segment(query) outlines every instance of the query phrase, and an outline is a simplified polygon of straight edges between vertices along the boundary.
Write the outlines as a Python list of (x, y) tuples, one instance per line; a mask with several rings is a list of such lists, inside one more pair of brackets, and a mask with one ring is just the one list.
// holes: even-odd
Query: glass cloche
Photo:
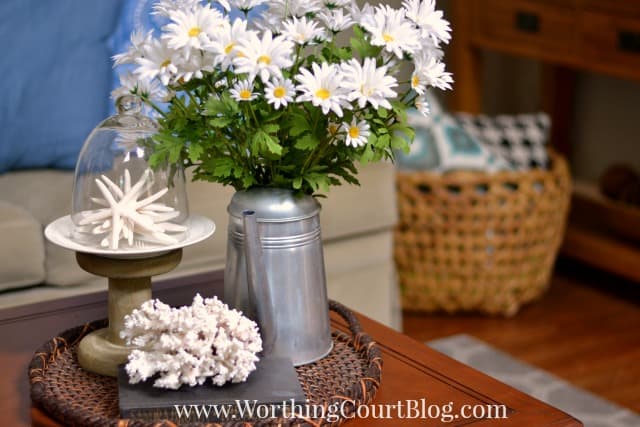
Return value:
[(186, 229), (185, 224), (189, 216), (184, 171), (180, 165), (168, 165), (162, 168), (151, 168), (148, 163), (150, 152), (149, 147), (154, 144), (152, 137), (157, 130), (157, 124), (142, 113), (142, 102), (134, 96), (123, 96), (117, 100), (117, 114), (106, 119), (91, 132), (80, 153), (76, 167), (72, 202), (73, 240), (83, 245), (111, 250), (125, 251), (134, 248), (153, 247), (174, 245), (185, 239)]

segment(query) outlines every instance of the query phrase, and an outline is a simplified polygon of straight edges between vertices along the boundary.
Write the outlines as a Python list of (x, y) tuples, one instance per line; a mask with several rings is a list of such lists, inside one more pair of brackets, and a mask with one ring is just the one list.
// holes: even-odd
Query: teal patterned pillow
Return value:
[(426, 170), (443, 173), (455, 170), (474, 170), (491, 172), (510, 169), (509, 163), (495, 155), (473, 136), (468, 132), (450, 115), (443, 112), (433, 99), (429, 102), (432, 107), (430, 115), (425, 117), (415, 111), (409, 112), (408, 122), (415, 129), (416, 135), (408, 153), (400, 152), (396, 153), (397, 165), (402, 170)]

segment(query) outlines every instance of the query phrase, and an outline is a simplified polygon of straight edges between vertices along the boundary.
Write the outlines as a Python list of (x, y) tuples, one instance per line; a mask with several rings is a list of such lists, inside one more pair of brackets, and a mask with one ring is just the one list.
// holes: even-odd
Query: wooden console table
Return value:
[[(351, 426), (429, 426), (452, 425), (539, 427), (579, 427), (581, 423), (560, 411), (431, 349), (425, 345), (361, 315), (362, 328), (381, 345), (384, 363), (382, 384), (373, 404), (396, 404), (400, 401), (425, 399), (427, 404), (441, 405), (450, 403), (458, 409), (465, 405), (507, 405), (508, 419), (460, 419), (444, 424), (438, 419), (357, 419), (347, 422)], [(21, 308), (0, 313), (0, 338), (5, 345), (0, 353), (3, 376), (0, 382), (0, 406), (4, 425), (23, 427), (30, 425), (42, 427), (61, 427), (37, 408), (30, 407), (26, 368), (36, 348), (56, 332), (103, 316), (106, 305), (106, 293), (81, 296), (52, 302), (44, 305)], [(214, 293), (221, 288), (221, 274), (215, 274), (175, 280), (155, 290), (158, 297), (168, 303), (179, 304), (187, 302), (196, 291), (208, 294)], [(348, 326), (336, 316), (331, 320), (334, 327), (346, 331)]]
[[(571, 150), (569, 130), (573, 108), (577, 71), (584, 71), (604, 74), (616, 77), (640, 81), (640, 0), (613, 1), (609, 0), (452, 0), (452, 25), (454, 34), (450, 53), (456, 84), (451, 96), (453, 110), (480, 113), (482, 100), (482, 49), (534, 59), (543, 63), (543, 107), (552, 117), (552, 144), (567, 156)], [(603, 223), (608, 218), (618, 221), (632, 218), (626, 229), (636, 227), (640, 217), (640, 210), (629, 207), (621, 217), (618, 212), (625, 207), (599, 196), (595, 184), (580, 182), (575, 186), (572, 216), (562, 253), (636, 281), (640, 281), (640, 247), (617, 238)]]

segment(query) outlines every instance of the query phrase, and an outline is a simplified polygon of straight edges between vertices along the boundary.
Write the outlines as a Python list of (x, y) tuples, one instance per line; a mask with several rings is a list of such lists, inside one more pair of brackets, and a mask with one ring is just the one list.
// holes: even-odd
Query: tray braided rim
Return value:
[[(106, 326), (106, 320), (100, 320), (65, 331), (42, 346), (35, 353), (28, 369), (32, 402), (41, 408), (51, 417), (64, 425), (72, 426), (119, 427), (166, 427), (178, 425), (168, 420), (154, 422), (132, 419), (118, 419), (117, 380), (84, 371), (77, 364), (76, 350), (79, 342), (89, 332)], [(347, 321), (350, 334), (334, 330), (332, 336), (334, 344), (332, 352), (326, 357), (317, 362), (295, 368), (303, 389), (310, 403), (322, 405), (326, 408), (330, 405), (343, 406), (343, 411), (330, 418), (298, 418), (245, 421), (233, 421), (222, 423), (191, 423), (182, 425), (191, 427), (278, 426), (337, 426), (352, 418), (359, 406), (368, 404), (373, 400), (381, 383), (382, 357), (380, 349), (370, 336), (363, 331), (355, 315), (343, 305), (331, 300), (328, 307)]]

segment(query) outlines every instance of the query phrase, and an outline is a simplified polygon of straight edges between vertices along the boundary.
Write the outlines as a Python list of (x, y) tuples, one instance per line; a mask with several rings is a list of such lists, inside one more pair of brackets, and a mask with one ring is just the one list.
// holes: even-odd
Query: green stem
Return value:
[(166, 118), (167, 117), (165, 112), (161, 109), (153, 102), (147, 97), (145, 96), (146, 97), (141, 97), (141, 98), (145, 104), (146, 103), (149, 106), (155, 111), (160, 114), (163, 118)]
[(191, 91), (186, 91), (186, 92), (188, 95), (191, 102), (192, 103), (196, 106), (199, 106), (199, 104), (195, 97), (194, 96)]
[(260, 122), (258, 120), (252, 105), (251, 102), (247, 102), (249, 111), (251, 112), (251, 115), (253, 118), (257, 128), (261, 127), (260, 126)]

